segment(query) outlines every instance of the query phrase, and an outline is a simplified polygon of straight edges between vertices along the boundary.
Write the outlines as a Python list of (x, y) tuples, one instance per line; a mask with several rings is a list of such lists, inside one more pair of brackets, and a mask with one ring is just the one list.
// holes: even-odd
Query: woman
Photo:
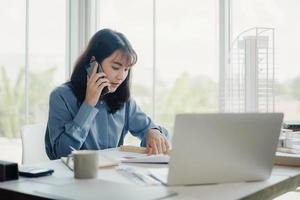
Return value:
[[(150, 118), (144, 114), (134, 100), (130, 96), (129, 80), (130, 82), (131, 67), (137, 62), (137, 55), (124, 35), (109, 29), (104, 29), (97, 32), (91, 39), (87, 47), (77, 61), (71, 76), (71, 80), (53, 90), (50, 96), (49, 109), (49, 115), (45, 139), (46, 151), (50, 159), (57, 159), (70, 153), (72, 148), (79, 149), (103, 149), (116, 147), (122, 145), (124, 138), (128, 131), (133, 135), (141, 139), (141, 146), (146, 146), (149, 154), (154, 154), (167, 152), (169, 148), (169, 143), (167, 139), (167, 131), (163, 128), (154, 124)], [(88, 68), (94, 59), (98, 64), (88, 73)], [(105, 90), (109, 90), (107, 94), (102, 93)], [(102, 70), (104, 72), (96, 72)]]

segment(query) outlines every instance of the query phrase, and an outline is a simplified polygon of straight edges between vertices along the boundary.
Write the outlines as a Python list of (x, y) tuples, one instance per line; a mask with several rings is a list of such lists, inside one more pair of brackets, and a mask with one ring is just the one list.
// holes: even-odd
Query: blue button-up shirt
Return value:
[(141, 139), (141, 146), (145, 146), (146, 142), (146, 133), (152, 128), (158, 129), (166, 136), (168, 136), (167, 130), (154, 124), (152, 120), (143, 112), (132, 98), (127, 101), (121, 108), (114, 113), (110, 113), (107, 105), (105, 101), (99, 101), (95, 107), (93, 107), (85, 103), (79, 105), (76, 97), (69, 86), (65, 85), (61, 85), (51, 92), (49, 106), (49, 114), (47, 128), (45, 137), (46, 151), (50, 159), (57, 159), (63, 156), (67, 156), (71, 151), (71, 147), (77, 149), (92, 149), (96, 150), (116, 147), (123, 144), (123, 140), (128, 131), (133, 135)]

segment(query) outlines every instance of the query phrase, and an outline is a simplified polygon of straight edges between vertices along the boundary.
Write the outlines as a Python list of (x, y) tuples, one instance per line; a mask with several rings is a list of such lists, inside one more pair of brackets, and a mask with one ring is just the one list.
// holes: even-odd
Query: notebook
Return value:
[[(130, 145), (122, 145), (119, 147), (119, 151), (128, 152), (138, 153), (147, 154), (147, 149), (146, 147), (142, 147)], [(170, 151), (172, 150), (168, 150), (166, 154), (170, 154)]]
[(279, 152), (276, 152), (275, 164), (280, 165), (292, 166), (296, 166), (299, 167), (300, 165), (300, 154)]

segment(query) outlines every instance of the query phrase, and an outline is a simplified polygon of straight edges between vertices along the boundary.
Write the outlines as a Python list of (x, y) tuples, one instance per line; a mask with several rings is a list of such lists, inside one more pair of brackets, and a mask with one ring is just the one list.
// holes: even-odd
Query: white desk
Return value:
[[(281, 194), (294, 189), (300, 185), (300, 168), (275, 166), (271, 176), (268, 180), (260, 182), (253, 182), (231, 183), (211, 185), (171, 187), (159, 186), (138, 186), (131, 180), (119, 173), (113, 168), (103, 169), (99, 170), (97, 179), (83, 180), (77, 180), (73, 178), (73, 172), (68, 169), (60, 160), (56, 160), (38, 164), (34, 166), (41, 167), (53, 168), (56, 172), (51, 176), (31, 179), (27, 178), (20, 178), (19, 180), (0, 183), (0, 196), (11, 197), (17, 199), (33, 199), (35, 195), (37, 200), (41, 197), (53, 199), (88, 199), (97, 196), (101, 196), (101, 189), (104, 189), (103, 186), (107, 187), (105, 191), (109, 190), (117, 193), (124, 186), (129, 188), (128, 192), (130, 192), (134, 195), (143, 191), (156, 192), (172, 191), (178, 194), (167, 198), (176, 200), (183, 199), (197, 199), (201, 198), (206, 199), (271, 199)], [(167, 165), (147, 164), (120, 164), (123, 166), (136, 166), (145, 168), (152, 167), (167, 167)], [(32, 196), (25, 196), (27, 194)]]

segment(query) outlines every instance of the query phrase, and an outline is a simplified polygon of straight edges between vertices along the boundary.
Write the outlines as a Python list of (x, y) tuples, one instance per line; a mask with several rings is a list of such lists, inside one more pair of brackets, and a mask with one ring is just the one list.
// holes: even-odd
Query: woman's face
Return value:
[(109, 88), (110, 92), (115, 92), (116, 90), (126, 78), (128, 74), (129, 68), (127, 63), (128, 63), (127, 57), (125, 53), (120, 50), (116, 50), (116, 51), (102, 61), (101, 65), (104, 73), (105, 73), (111, 85)]

